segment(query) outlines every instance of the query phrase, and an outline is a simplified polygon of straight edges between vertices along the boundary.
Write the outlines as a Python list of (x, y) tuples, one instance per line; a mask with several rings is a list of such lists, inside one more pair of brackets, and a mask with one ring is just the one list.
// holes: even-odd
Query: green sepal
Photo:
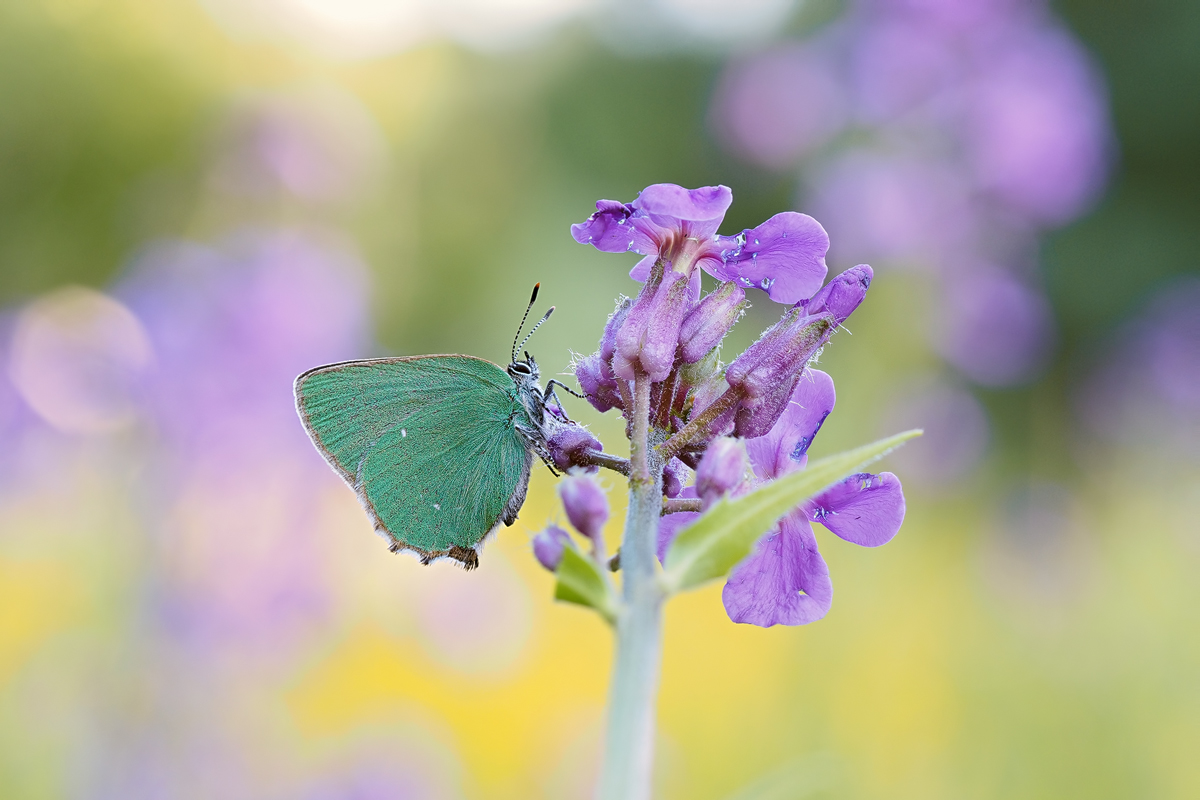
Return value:
[(595, 562), (583, 555), (573, 547), (565, 547), (563, 553), (563, 557), (556, 571), (557, 581), (555, 591), (556, 599), (593, 608), (611, 624), (615, 623), (618, 607), (618, 601), (609, 582)]
[(667, 553), (662, 581), (668, 593), (682, 591), (725, 576), (738, 563), (748, 556), (756, 542), (782, 517), (802, 502), (888, 453), (906, 441), (922, 434), (922, 430), (910, 430), (855, 449), (836, 454), (811, 463), (803, 470), (786, 475), (736, 499), (720, 501), (695, 522), (679, 533)]

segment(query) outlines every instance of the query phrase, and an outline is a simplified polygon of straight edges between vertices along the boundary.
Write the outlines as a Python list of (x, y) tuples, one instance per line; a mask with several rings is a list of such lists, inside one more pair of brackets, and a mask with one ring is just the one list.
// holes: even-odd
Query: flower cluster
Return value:
[(806, 204), (817, 210), (841, 243), (886, 268), (922, 269), (935, 279), (936, 293), (928, 332), (933, 348), (966, 378), (981, 385), (1004, 386), (1028, 381), (1044, 364), (1053, 339), (1053, 311), (1038, 285), (1036, 258), (1039, 233), (1075, 220), (1094, 201), (1107, 175), (1111, 135), (1102, 79), (1075, 37), (1038, 2), (859, 0), (846, 4), (846, 14), (811, 37), (787, 42), (729, 65), (713, 98), (711, 121), (725, 147), (743, 159), (775, 171), (796, 171)]
[[(576, 361), (575, 374), (588, 401), (599, 411), (619, 410), (633, 427), (635, 376), (649, 381), (649, 438), (661, 459), (664, 512), (658, 535), (660, 558), (675, 534), (726, 493), (736, 495), (803, 467), (813, 438), (833, 406), (833, 385), (829, 377), (807, 365), (864, 299), (874, 273), (866, 264), (848, 269), (823, 286), (829, 240), (822, 226), (807, 215), (787, 211), (733, 237), (716, 233), (733, 198), (726, 186), (687, 190), (669, 183), (649, 186), (631, 203), (599, 201), (596, 213), (571, 229), (575, 240), (606, 252), (634, 252), (644, 256), (630, 275), (644, 284), (634, 298), (622, 298), (606, 324), (597, 352)], [(732, 619), (764, 626), (809, 623), (827, 612), (832, 592), (808, 522), (819, 521), (842, 538), (871, 547), (886, 542), (897, 532), (904, 513), (904, 499), (895, 475), (856, 475), (796, 509), (763, 539), (757, 552), (736, 569), (726, 588), (726, 607)], [(762, 289), (771, 300), (787, 305), (778, 321), (726, 365), (720, 360), (720, 344), (747, 307), (746, 290)], [(563, 490), (564, 507), (576, 528), (595, 540), (580, 524), (597, 504), (593, 490)], [(553, 527), (537, 538), (534, 546), (543, 565), (553, 569), (570, 537)], [(720, 281), (715, 289), (701, 298), (701, 271)]]

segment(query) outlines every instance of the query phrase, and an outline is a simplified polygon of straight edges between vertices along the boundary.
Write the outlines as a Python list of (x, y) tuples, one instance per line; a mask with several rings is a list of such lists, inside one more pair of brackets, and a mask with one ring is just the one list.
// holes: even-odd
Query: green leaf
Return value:
[(555, 593), (555, 599), (595, 608), (610, 624), (615, 622), (618, 606), (618, 602), (610, 584), (594, 561), (584, 556), (573, 547), (566, 547), (563, 552), (563, 558), (556, 572), (557, 578)]
[(827, 457), (809, 464), (805, 470), (792, 473), (735, 499), (718, 502), (702, 517), (679, 534), (667, 552), (663, 581), (668, 592), (672, 593), (695, 587), (708, 581), (724, 577), (733, 567), (747, 556), (758, 539), (777, 521), (800, 503), (885, 455), (906, 441), (922, 434), (922, 430), (910, 430), (855, 449)]

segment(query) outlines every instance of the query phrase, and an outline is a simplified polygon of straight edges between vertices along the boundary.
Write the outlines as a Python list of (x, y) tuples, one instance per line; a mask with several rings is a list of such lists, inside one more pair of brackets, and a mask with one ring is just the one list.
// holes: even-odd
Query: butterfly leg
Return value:
[(556, 478), (562, 474), (556, 467), (546, 446), (543, 437), (522, 425), (518, 424), (514, 426), (517, 432), (524, 440), (531, 450), (539, 456), (539, 457)]
[(585, 395), (577, 392), (559, 381), (552, 379), (547, 384), (543, 394), (543, 406), (552, 398), (553, 398), (564, 420), (569, 423), (574, 423), (566, 413), (561, 400), (558, 396), (555, 388), (556, 386), (563, 389), (570, 394), (581, 399), (587, 399)]
[(568, 386), (555, 379), (551, 379), (548, 383), (544, 394), (547, 398), (554, 395), (557, 400), (553, 387), (557, 386), (563, 389), (570, 394), (580, 399), (587, 399), (586, 395), (575, 391)]

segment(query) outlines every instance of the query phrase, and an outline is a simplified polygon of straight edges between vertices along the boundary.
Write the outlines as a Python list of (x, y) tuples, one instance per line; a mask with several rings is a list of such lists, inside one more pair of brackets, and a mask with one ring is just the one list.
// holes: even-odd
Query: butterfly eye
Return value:
[(524, 363), (516, 362), (510, 365), (510, 371), (525, 375), (530, 375), (531, 373), (530, 367)]

